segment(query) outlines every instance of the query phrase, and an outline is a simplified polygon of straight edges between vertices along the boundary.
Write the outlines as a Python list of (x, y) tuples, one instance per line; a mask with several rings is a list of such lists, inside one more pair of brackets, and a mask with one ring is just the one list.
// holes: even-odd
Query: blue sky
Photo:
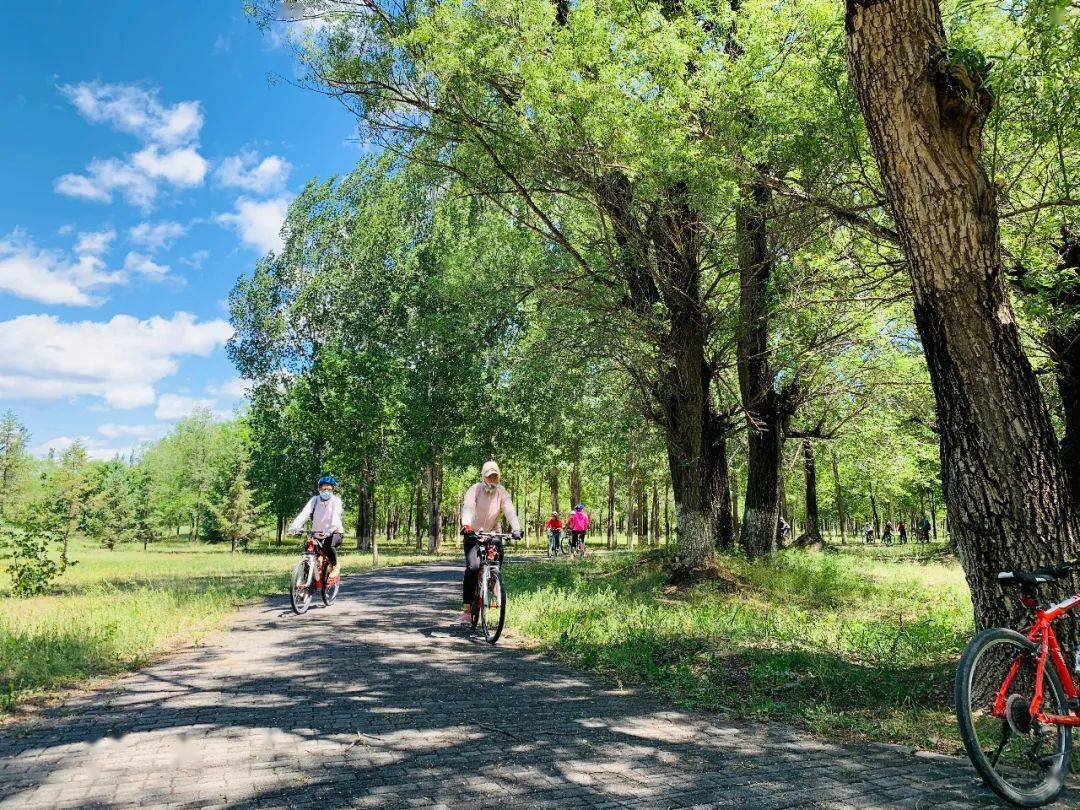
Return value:
[(351, 117), (331, 100), (269, 76), (294, 78), (296, 65), (285, 31), (262, 32), (242, 14), (242, 2), (40, 2), (11, 6), (0, 32), (0, 106), (4, 115), (0, 144), (0, 409), (13, 408), (32, 432), (32, 446), (38, 454), (81, 438), (97, 457), (110, 457), (164, 433), (175, 419), (201, 404), (228, 413), (239, 403), (242, 387), (222, 347), (230, 332), (224, 303), (234, 282), (274, 245), (287, 202), (310, 178), (348, 171), (361, 156)]

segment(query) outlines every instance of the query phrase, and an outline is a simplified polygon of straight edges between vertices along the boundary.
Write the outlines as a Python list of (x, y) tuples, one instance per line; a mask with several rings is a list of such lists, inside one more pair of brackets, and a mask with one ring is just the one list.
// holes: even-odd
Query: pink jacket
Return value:
[(513, 531), (520, 531), (520, 524), (510, 495), (503, 486), (497, 485), (493, 492), (489, 492), (482, 481), (470, 487), (464, 498), (461, 513), (461, 526), (471, 526), (474, 530), (491, 532), (498, 529), (501, 516), (505, 516)]
[(569, 528), (573, 531), (582, 532), (587, 530), (590, 524), (590, 518), (584, 510), (572, 512), (568, 520)]

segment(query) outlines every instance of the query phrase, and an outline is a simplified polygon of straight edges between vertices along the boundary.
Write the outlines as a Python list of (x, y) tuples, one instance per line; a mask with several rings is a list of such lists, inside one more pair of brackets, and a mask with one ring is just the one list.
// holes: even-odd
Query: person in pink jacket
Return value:
[[(500, 470), (498, 464), (492, 460), (483, 465), (481, 473), (482, 480), (469, 488), (464, 497), (461, 513), (461, 527), (466, 564), (462, 590), (463, 602), (463, 613), (459, 621), (465, 625), (472, 625), (472, 603), (476, 588), (480, 563), (477, 547), (477, 532), (497, 532), (503, 515), (510, 525), (514, 540), (522, 537), (520, 524), (510, 494), (500, 483)], [(500, 545), (498, 561), (502, 563), (503, 552)]]
[(586, 513), (583, 503), (578, 503), (572, 512), (568, 520), (568, 526), (571, 536), (570, 546), (572, 550), (579, 542), (584, 555), (584, 541), (586, 532), (590, 524), (590, 516)]

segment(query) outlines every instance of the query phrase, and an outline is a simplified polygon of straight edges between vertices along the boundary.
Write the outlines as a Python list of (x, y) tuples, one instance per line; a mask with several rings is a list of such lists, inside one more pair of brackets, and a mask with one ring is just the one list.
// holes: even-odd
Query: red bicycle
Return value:
[(960, 732), (969, 757), (986, 784), (1004, 799), (1019, 806), (1034, 807), (1053, 802), (1064, 788), (1072, 751), (1071, 728), (1080, 725), (1080, 696), (1051, 625), (1057, 619), (1080, 605), (1080, 593), (1045, 608), (1040, 607), (1039, 588), (1068, 577), (1080, 568), (1080, 559), (1032, 571), (1002, 571), (997, 578), (1001, 585), (1018, 587), (1022, 604), (1034, 612), (1035, 620), (1025, 635), (1006, 628), (990, 628), (979, 633), (969, 643), (960, 660), (955, 683), (956, 709)]
[(293, 570), (290, 592), (291, 607), (296, 614), (304, 614), (310, 605), (313, 591), (320, 590), (324, 605), (330, 606), (336, 598), (339, 588), (340, 576), (330, 576), (330, 562), (324, 551), (323, 543), (329, 542), (329, 538), (325, 533), (309, 531), (301, 558)]

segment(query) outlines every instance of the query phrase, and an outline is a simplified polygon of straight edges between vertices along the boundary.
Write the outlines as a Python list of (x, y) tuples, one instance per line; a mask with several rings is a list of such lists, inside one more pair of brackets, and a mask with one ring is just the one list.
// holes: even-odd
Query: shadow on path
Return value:
[(708, 714), (681, 712), (651, 695), (614, 689), (511, 643), (492, 646), (451, 626), (460, 573), (456, 565), (434, 564), (388, 569), (346, 578), (335, 606), (296, 617), (280, 597), (251, 610), (220, 646), (195, 649), (58, 708), (32, 729), (10, 729), (0, 737), (0, 807), (109, 807), (127, 804), (236, 807), (481, 805), (635, 807), (720, 806), (779, 807), (972, 807), (996, 804), (965, 763), (944, 757), (920, 758), (879, 747), (832, 744), (784, 726), (733, 723)]

